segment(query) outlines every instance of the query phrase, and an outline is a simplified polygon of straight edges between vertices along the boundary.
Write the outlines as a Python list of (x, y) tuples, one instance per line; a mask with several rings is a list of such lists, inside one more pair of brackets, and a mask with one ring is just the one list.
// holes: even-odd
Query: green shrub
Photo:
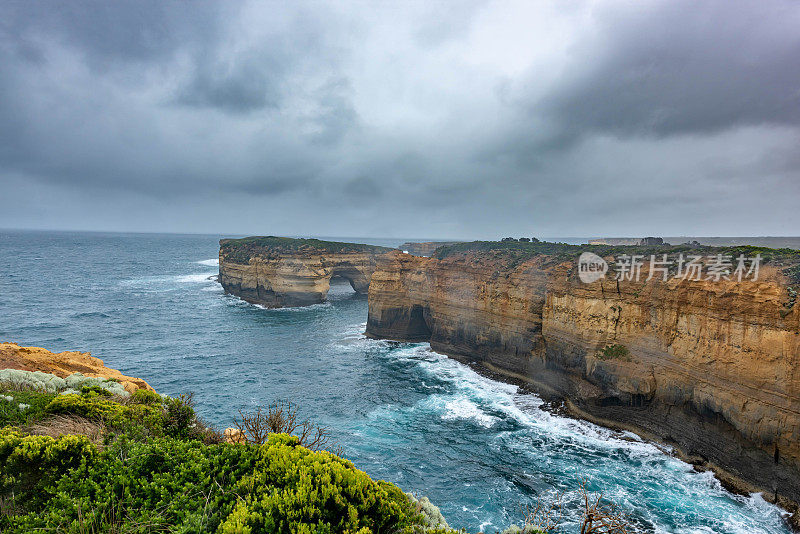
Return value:
[(142, 404), (158, 404), (162, 402), (162, 397), (156, 392), (144, 389), (139, 389), (134, 393), (132, 398), (134, 402)]
[(276, 433), (265, 445), (205, 445), (199, 442), (158, 437), (141, 443), (121, 437), (100, 453), (83, 437), (67, 436), (57, 439), (34, 436), (26, 437), (6, 432), (0, 439), (0, 463), (3, 473), (15, 472), (9, 483), (3, 478), (3, 492), (27, 485), (30, 493), (38, 491), (42, 498), (26, 501), (24, 513), (5, 517), (0, 524), (4, 532), (20, 533), (38, 530), (80, 531), (91, 524), (99, 531), (109, 531), (117, 524), (155, 524), (168, 527), (170, 532), (356, 532), (362, 529), (373, 532), (388, 532), (424, 525), (406, 495), (393, 484), (374, 481), (347, 461), (326, 452), (314, 452), (299, 446), (297, 438)]
[(52, 486), (62, 475), (80, 467), (85, 467), (96, 456), (96, 448), (86, 436), (68, 435), (55, 439), (48, 436), (26, 436), (11, 430), (2, 430), (0, 434), (0, 495), (7, 496), (34, 506), (41, 504), (54, 494)]
[(166, 398), (163, 402), (165, 409), (163, 416), (162, 426), (165, 434), (173, 437), (185, 439), (192, 437), (194, 428), (196, 428), (196, 419), (191, 395), (182, 395), (176, 398)]
[(631, 361), (630, 351), (623, 345), (615, 344), (613, 345), (609, 345), (597, 352), (596, 357), (602, 360), (607, 360), (616, 359), (626, 361)]
[(415, 509), (417, 513), (421, 514), (425, 525), (432, 528), (440, 528), (449, 529), (449, 527), (439, 508), (434, 505), (427, 497), (423, 496), (418, 499), (413, 495), (408, 494), (408, 497)]
[(252, 257), (261, 256), (269, 256), (275, 254), (293, 253), (299, 251), (313, 253), (335, 254), (340, 253), (368, 253), (377, 254), (389, 252), (395, 249), (373, 245), (355, 243), (327, 241), (316, 239), (278, 237), (274, 236), (253, 236), (244, 238), (220, 240), (220, 255), (223, 261), (246, 264)]
[(22, 391), (16, 390), (6, 390), (0, 389), (0, 428), (11, 424), (16, 426), (27, 424), (42, 418), (46, 413), (46, 407), (56, 395), (49, 393), (45, 393), (33, 390)]
[(94, 390), (78, 395), (74, 394), (60, 395), (51, 400), (46, 409), (48, 413), (63, 414), (76, 414), (90, 419), (101, 420), (111, 427), (125, 428), (130, 425), (141, 425), (157, 434), (163, 426), (163, 419), (161, 407), (154, 405), (134, 404), (122, 405), (109, 398), (99, 395)]
[(57, 395), (30, 391), (12, 394), (36, 396), (40, 415), (56, 414), (102, 421), (105, 434), (102, 443), (82, 435), (27, 436), (9, 427), (0, 430), (0, 533), (43, 531), (72, 533), (97, 532), (249, 533), (264, 532), (348, 532), (364, 534), (371, 532), (450, 532), (440, 513), (428, 500), (413, 501), (393, 484), (373, 480), (348, 461), (326, 451), (315, 452), (300, 445), (299, 437), (273, 433), (263, 445), (211, 443), (219, 437), (197, 420), (190, 396), (163, 398), (149, 391), (124, 400), (87, 385), (80, 394)]
[(101, 387), (96, 385), (90, 386), (83, 386), (80, 391), (82, 395), (94, 392), (100, 396), (106, 397), (110, 397), (112, 394), (107, 390)]
[(142, 394), (123, 404), (92, 389), (88, 388), (81, 395), (73, 394), (60, 395), (53, 398), (46, 407), (46, 412), (53, 414), (72, 414), (103, 422), (107, 426), (119, 432), (137, 435), (137, 439), (143, 439), (149, 436), (167, 436), (180, 439), (195, 439), (210, 443), (222, 441), (217, 434), (197, 419), (191, 403), (191, 396), (181, 396), (177, 398), (161, 397), (156, 394), (157, 400), (151, 395)]
[(313, 452), (299, 445), (298, 438), (284, 434), (273, 434), (265, 445), (260, 447), (255, 469), (237, 484), (238, 493), (244, 497), (219, 529), (226, 534), (247, 534), (255, 532), (356, 532), (366, 528), (368, 532), (389, 532), (419, 523), (421, 517), (415, 513), (406, 495), (393, 485), (374, 481), (365, 473), (354, 468), (353, 464), (326, 451)]

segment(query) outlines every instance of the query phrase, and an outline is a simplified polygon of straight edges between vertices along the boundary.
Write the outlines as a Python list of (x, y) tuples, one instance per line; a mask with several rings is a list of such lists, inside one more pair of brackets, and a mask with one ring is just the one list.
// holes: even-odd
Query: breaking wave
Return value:
[[(543, 409), (544, 403), (539, 397), (520, 391), (518, 387), (485, 377), (470, 367), (431, 351), (427, 344), (394, 344), (366, 339), (356, 343), (357, 334), (350, 330), (339, 343), (344, 345), (377, 344), (377, 357), (408, 366), (418, 391), (430, 391), (413, 404), (380, 406), (369, 415), (370, 424), (380, 426), (385, 433), (404, 433), (387, 427), (393, 426), (420, 431), (427, 436), (459, 432), (470, 436), (466, 462), (495, 462), (496, 478), (486, 478), (480, 491), (496, 498), (514, 493), (525, 495), (519, 505), (534, 504), (537, 498), (554, 499), (561, 493), (568, 523), (578, 521), (580, 505), (579, 482), (585, 479), (591, 491), (601, 492), (630, 515), (632, 521), (641, 531), (659, 533), (774, 534), (787, 532), (781, 510), (766, 502), (760, 495), (740, 496), (727, 492), (710, 472), (697, 472), (688, 464), (672, 456), (668, 447), (646, 441), (629, 432), (617, 432), (588, 422), (559, 415)], [(463, 503), (459, 515), (472, 517), (470, 522), (487, 531), (505, 528), (523, 517), (509, 499), (502, 512), (473, 497), (467, 488), (461, 503), (477, 500), (473, 507)]]

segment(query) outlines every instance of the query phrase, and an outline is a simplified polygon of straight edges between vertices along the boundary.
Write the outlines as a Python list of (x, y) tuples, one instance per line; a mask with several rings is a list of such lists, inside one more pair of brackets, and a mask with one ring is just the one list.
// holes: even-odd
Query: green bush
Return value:
[(272, 532), (290, 533), (449, 532), (439, 513), (426, 499), (421, 505), (392, 484), (373, 480), (346, 460), (326, 451), (314, 452), (300, 445), (299, 437), (273, 433), (264, 445), (209, 443), (209, 431), (195, 416), (190, 396), (167, 398), (146, 391), (127, 398), (114, 397), (88, 386), (79, 394), (50, 394), (27, 391), (13, 395), (36, 395), (41, 429), (59, 422), (49, 415), (79, 416), (102, 422), (106, 433), (102, 443), (81, 435), (62, 434), (57, 437), (28, 435), (9, 427), (0, 430), (0, 533), (51, 531), (70, 533), (99, 532), (245, 533)]
[(6, 429), (0, 432), (0, 495), (35, 506), (40, 505), (54, 494), (53, 485), (61, 476), (90, 462), (96, 454), (96, 448), (86, 436), (66, 435), (57, 439), (47, 436), (25, 436), (15, 431)]
[(59, 528), (63, 532), (80, 532), (88, 525), (99, 525), (108, 531), (115, 523), (156, 525), (168, 532), (222, 532), (226, 533), (291, 532), (390, 532), (423, 524), (406, 495), (392, 484), (374, 481), (347, 461), (326, 452), (313, 452), (299, 445), (296, 437), (276, 433), (265, 445), (211, 445), (169, 438), (155, 438), (143, 443), (120, 438), (100, 453), (85, 437), (65, 436), (57, 439), (37, 436), (23, 437), (16, 433), (5, 431), (0, 438), (0, 467), (2, 472), (15, 474), (1, 478), (3, 494), (27, 486), (26, 498), (36, 493), (42, 497), (25, 501), (25, 513), (5, 517), (0, 522), (3, 531), (18, 533)]
[(74, 394), (60, 395), (54, 398), (46, 408), (47, 412), (55, 414), (73, 414), (96, 420), (100, 420), (112, 427), (122, 428), (131, 425), (143, 426), (156, 434), (160, 434), (163, 427), (163, 411), (160, 406), (155, 405), (135, 404), (122, 405), (109, 398), (100, 395), (94, 391), (88, 391), (79, 395)]
[(90, 386), (83, 386), (80, 391), (81, 394), (95, 393), (100, 396), (105, 397), (111, 397), (112, 393), (105, 389), (101, 387), (96, 385)]
[(55, 396), (55, 394), (49, 393), (45, 393), (33, 390), (22, 391), (16, 390), (6, 390), (0, 389), (0, 428), (9, 425), (23, 425), (39, 419), (46, 413), (46, 408)]
[(133, 400), (141, 404), (158, 404), (162, 402), (162, 397), (156, 392), (144, 389), (138, 389), (133, 395)]
[(299, 438), (283, 434), (273, 434), (267, 443), (259, 449), (255, 469), (237, 484), (238, 494), (245, 495), (219, 529), (225, 534), (248, 534), (258, 532), (361, 532), (389, 532), (421, 523), (421, 517), (413, 509), (407, 496), (394, 486), (384, 482), (375, 482), (365, 473), (354, 468), (353, 464), (326, 451), (313, 452), (299, 445)]
[(596, 357), (602, 360), (607, 360), (616, 359), (626, 361), (631, 361), (630, 351), (623, 345), (615, 344), (613, 345), (609, 345), (597, 352)]

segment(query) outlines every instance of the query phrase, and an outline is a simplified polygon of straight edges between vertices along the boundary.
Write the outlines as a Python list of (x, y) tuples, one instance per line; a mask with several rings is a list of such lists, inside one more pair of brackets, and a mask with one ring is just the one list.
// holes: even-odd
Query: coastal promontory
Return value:
[[(712, 468), (733, 488), (743, 492), (762, 490), (767, 498), (793, 508), (800, 499), (800, 313), (796, 304), (800, 256), (796, 251), (746, 247), (726, 248), (677, 246), (624, 247), (511, 242), (474, 242), (439, 248), (430, 259), (397, 252), (380, 258), (370, 286), (367, 335), (377, 338), (430, 342), (433, 349), (531, 386), (546, 399), (561, 402), (575, 415), (659, 439), (682, 451), (688, 460), (704, 468)], [(663, 253), (673, 257), (701, 257), (709, 264), (719, 257), (758, 257), (761, 261), (759, 277), (736, 277), (731, 266), (718, 277), (678, 277), (674, 266), (652, 273), (646, 260), (636, 278), (629, 271), (620, 278), (614, 274), (619, 258), (663, 258)], [(578, 259), (583, 252), (611, 265), (608, 275), (587, 283), (579, 277)]]
[(304, 306), (324, 302), (333, 277), (339, 277), (348, 281), (356, 293), (366, 295), (378, 257), (395, 249), (364, 244), (268, 236), (236, 239), (224, 239), (220, 241), (219, 262), (219, 281), (226, 292), (239, 297), (251, 303), (272, 307)]

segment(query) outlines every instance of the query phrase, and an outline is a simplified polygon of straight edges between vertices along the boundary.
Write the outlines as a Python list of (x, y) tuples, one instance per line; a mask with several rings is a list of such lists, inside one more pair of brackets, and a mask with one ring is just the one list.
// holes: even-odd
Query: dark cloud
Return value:
[(198, 70), (192, 77), (189, 83), (179, 91), (175, 102), (191, 106), (218, 108), (226, 111), (244, 113), (266, 107), (279, 108), (282, 90), (279, 83), (285, 71), (285, 65), (254, 52), (246, 56), (236, 58), (236, 63), (224, 62), (213, 64), (204, 63), (198, 66)]
[(80, 0), (73, 2), (10, 1), (0, 4), (0, 184), (14, 205), (0, 214), (0, 226), (58, 227), (258, 233), (481, 237), (507, 235), (657, 234), (797, 234), (800, 196), (800, 6), (794, 1), (684, 0), (626, 3), (600, 1), (395, 3), (391, 4), (220, 1), (186, 2)]
[(219, 37), (218, 22), (225, 19), (224, 3), (204, 2), (190, 3), (180, 2), (163, 2), (156, 0), (120, 0), (113, 2), (98, 0), (82, 0), (78, 2), (30, 2), (23, 0), (11, 0), (4, 3), (2, 28), (4, 33), (20, 46), (33, 48), (43, 40), (55, 40), (65, 46), (73, 47), (81, 52), (88, 64), (99, 67), (111, 67), (113, 61), (152, 61), (172, 54), (181, 47), (208, 42)]
[(712, 0), (699, 3), (687, 0), (675, 0), (656, 4), (598, 6), (595, 15), (596, 27), (590, 38), (575, 47), (560, 79), (546, 96), (532, 103), (531, 113), (543, 114), (567, 133), (576, 137), (591, 132), (604, 132), (623, 136), (705, 134), (736, 127), (768, 124), (800, 126), (800, 15), (796, 1), (750, 2), (746, 0)]

